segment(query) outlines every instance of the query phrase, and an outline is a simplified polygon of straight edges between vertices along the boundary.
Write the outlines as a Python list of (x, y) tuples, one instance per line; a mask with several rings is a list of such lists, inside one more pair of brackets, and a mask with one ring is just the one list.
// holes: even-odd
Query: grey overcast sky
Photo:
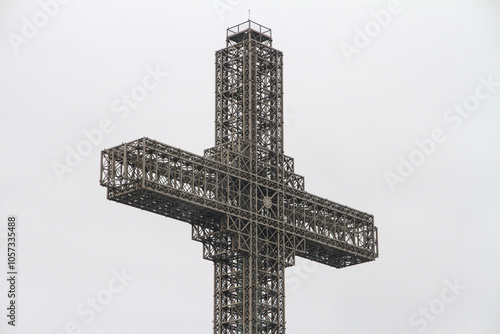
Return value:
[[(106, 200), (106, 190), (99, 186), (100, 150), (145, 136), (199, 154), (214, 144), (214, 52), (225, 46), (226, 28), (247, 20), (249, 8), (254, 21), (273, 29), (274, 47), (284, 52), (285, 126), (285, 153), (295, 158), (295, 172), (305, 176), (307, 191), (373, 214), (379, 230), (380, 258), (373, 262), (340, 270), (298, 259), (296, 267), (287, 269), (287, 334), (420, 334), (500, 334), (500, 131), (500, 2), (496, 0), (383, 1), (337, 0), (286, 1), (212, 0), (142, 1), (50, 0), (32, 1), (0, 0), (0, 134), (1, 138), (0, 191), (0, 268), (6, 268), (7, 215), (16, 214), (19, 221), (19, 266), (17, 327), (6, 325), (7, 280), (0, 280), (0, 333), (53, 334), (212, 333), (213, 264), (202, 259), (202, 245), (191, 240), (190, 225)], [(142, 88), (145, 78), (149, 91)]]

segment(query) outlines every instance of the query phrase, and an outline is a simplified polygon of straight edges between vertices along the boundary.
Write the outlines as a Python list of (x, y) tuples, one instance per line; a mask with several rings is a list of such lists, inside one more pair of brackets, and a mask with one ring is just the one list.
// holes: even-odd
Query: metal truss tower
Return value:
[(145, 138), (102, 151), (100, 184), (107, 188), (108, 199), (192, 224), (192, 238), (203, 244), (203, 257), (214, 262), (214, 333), (235, 334), (285, 334), (285, 268), (293, 265), (297, 256), (338, 268), (345, 267), (373, 260), (378, 256), (377, 228), (371, 215), (308, 193), (304, 190), (304, 178), (294, 173), (294, 160), (283, 153), (283, 53), (272, 47), (272, 35), (269, 29), (250, 20), (227, 30), (226, 48), (216, 52), (216, 107), (215, 146), (208, 149), (200, 156)]

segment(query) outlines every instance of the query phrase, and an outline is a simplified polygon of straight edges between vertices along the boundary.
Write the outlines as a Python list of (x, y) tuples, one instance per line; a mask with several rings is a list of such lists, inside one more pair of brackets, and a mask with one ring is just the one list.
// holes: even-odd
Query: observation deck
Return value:
[(256, 40), (269, 46), (272, 46), (272, 33), (271, 29), (250, 20), (245, 22), (234, 26), (227, 29), (227, 46), (235, 44), (249, 38)]

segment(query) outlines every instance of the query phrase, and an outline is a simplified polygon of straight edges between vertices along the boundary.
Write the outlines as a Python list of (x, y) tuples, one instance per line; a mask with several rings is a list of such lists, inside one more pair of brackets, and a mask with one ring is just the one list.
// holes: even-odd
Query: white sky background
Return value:
[[(6, 232), (7, 214), (19, 215), (19, 294), (18, 327), (6, 326), (5, 310), (0, 313), (0, 333), (45, 334), (65, 333), (65, 327), (73, 321), (84, 334), (171, 333), (212, 333), (213, 265), (202, 259), (202, 245), (191, 240), (190, 225), (106, 200), (106, 190), (99, 186), (100, 150), (145, 136), (199, 154), (214, 144), (214, 52), (225, 46), (226, 27), (245, 21), (251, 8), (253, 20), (273, 29), (274, 47), (285, 53), (285, 153), (295, 158), (296, 173), (306, 176), (306, 191), (373, 214), (379, 230), (380, 259), (370, 263), (339, 270), (298, 260), (299, 272), (289, 268), (286, 305), (287, 333), (410, 334), (423, 333), (500, 333), (500, 245), (500, 131), (500, 87), (479, 105), (456, 129), (442, 118), (448, 109), (474, 95), (480, 76), (500, 81), (500, 2), (492, 0), (450, 1), (401, 1), (402, 11), (348, 63), (340, 48), (342, 42), (354, 44), (355, 30), (374, 20), (371, 12), (386, 9), (388, 1), (232, 1), (231, 9), (219, 16), (212, 1), (116, 1), (74, 0), (67, 4), (16, 53), (9, 42), (9, 33), (21, 34), (24, 17), (31, 19), (41, 8), (36, 1), (0, 0), (0, 128), (2, 160), (0, 167), (0, 235)], [(414, 141), (430, 138), (434, 128), (441, 128), (448, 138), (392, 192), (383, 174), (397, 171), (400, 156), (407, 158), (418, 148)], [(170, 72), (162, 84), (123, 119), (111, 111), (112, 102), (142, 82), (148, 66)], [(103, 118), (111, 119), (114, 127), (71, 172), (58, 179), (52, 167), (53, 162), (65, 163), (68, 147), (75, 149), (85, 138), (81, 131), (95, 129)], [(107, 287), (117, 269), (135, 277), (92, 321), (77, 312), (77, 307)], [(465, 286), (451, 303), (442, 303), (446, 280)], [(428, 321), (418, 312), (430, 306), (439, 311)], [(0, 280), (0, 303), (6, 304), (6, 280)], [(5, 240), (0, 240), (0, 261), (6, 262)]]

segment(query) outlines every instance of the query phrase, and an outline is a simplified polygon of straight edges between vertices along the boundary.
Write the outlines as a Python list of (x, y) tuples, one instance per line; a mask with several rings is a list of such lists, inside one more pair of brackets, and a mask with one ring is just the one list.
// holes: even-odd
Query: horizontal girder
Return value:
[[(256, 222), (263, 226), (284, 230), (290, 241), (287, 247), (294, 251), (296, 255), (339, 268), (373, 260), (377, 257), (377, 231), (374, 225), (373, 216), (310, 194), (304, 191), (223, 163), (168, 146), (147, 138), (144, 138), (102, 151), (101, 185), (107, 187), (109, 199), (193, 224), (214, 232), (226, 230), (235, 235), (242, 235), (234, 243), (238, 248), (244, 241), (244, 222)], [(251, 203), (251, 195), (246, 191), (251, 185), (258, 199), (252, 209), (245, 209), (246, 203)], [(273, 202), (273, 196), (282, 197), (282, 203)], [(229, 216), (233, 219), (223, 219), (225, 226), (220, 223), (223, 216)], [(265, 203), (266, 196), (270, 200)]]

